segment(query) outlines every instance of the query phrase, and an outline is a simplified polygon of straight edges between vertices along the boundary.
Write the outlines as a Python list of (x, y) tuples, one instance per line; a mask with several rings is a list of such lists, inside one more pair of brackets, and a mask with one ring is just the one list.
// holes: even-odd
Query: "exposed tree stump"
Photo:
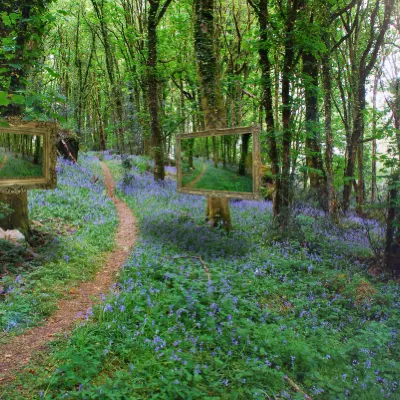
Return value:
[(206, 218), (209, 224), (215, 227), (221, 225), (223, 226), (225, 230), (229, 231), (232, 229), (230, 213), (229, 206), (229, 198), (209, 197), (208, 196), (207, 201)]
[(28, 201), (27, 192), (26, 190), (16, 194), (0, 193), (0, 202), (2, 202), (9, 205), (13, 212), (9, 215), (0, 220), (0, 227), (6, 230), (10, 230), (17, 229), (26, 237), (28, 237), (30, 231), (29, 220)]

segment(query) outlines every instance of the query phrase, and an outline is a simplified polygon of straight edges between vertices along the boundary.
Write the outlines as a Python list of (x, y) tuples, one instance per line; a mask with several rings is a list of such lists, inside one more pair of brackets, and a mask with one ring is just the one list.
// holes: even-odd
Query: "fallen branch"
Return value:
[(64, 140), (65, 139), (61, 139), (61, 142), (67, 153), (70, 159), (76, 164), (77, 164), (77, 161), (73, 156), (69, 148)]
[(178, 256), (174, 257), (166, 257), (164, 258), (175, 259), (185, 258), (188, 259), (197, 259), (201, 264), (206, 274), (208, 282), (211, 282), (211, 276), (209, 268), (207, 266), (201, 257), (202, 256)]
[(306, 400), (312, 400), (312, 398), (308, 395), (292, 380), (286, 375), (285, 374), (284, 378), (296, 392), (298, 392), (304, 395)]

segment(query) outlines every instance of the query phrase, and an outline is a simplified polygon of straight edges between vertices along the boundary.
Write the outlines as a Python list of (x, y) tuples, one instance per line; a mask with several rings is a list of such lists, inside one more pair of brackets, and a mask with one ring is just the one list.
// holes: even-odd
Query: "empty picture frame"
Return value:
[(260, 199), (260, 131), (259, 127), (243, 127), (211, 130), (179, 135), (177, 139), (177, 146), (176, 151), (177, 167), (178, 193), (184, 193), (220, 197), (247, 199)]
[(57, 183), (56, 168), (56, 148), (55, 144), (56, 134), (56, 124), (47, 122), (25, 122), (18, 119), (13, 120), (9, 119), (8, 126), (0, 126), (0, 192), (10, 193), (30, 189), (54, 189)]

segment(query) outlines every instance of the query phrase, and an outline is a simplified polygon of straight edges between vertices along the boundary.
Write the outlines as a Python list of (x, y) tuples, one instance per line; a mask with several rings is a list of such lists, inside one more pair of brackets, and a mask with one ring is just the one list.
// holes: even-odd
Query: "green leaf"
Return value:
[(49, 73), (49, 75), (55, 78), (59, 78), (60, 76), (59, 74), (55, 72), (52, 68), (47, 67), (43, 68)]
[(12, 102), (15, 104), (17, 104), (21, 105), (25, 104), (25, 97), (22, 95), (13, 95), (12, 98)]
[(10, 100), (8, 98), (8, 94), (9, 93), (0, 91), (0, 106), (8, 106), (6, 105), (10, 104)]

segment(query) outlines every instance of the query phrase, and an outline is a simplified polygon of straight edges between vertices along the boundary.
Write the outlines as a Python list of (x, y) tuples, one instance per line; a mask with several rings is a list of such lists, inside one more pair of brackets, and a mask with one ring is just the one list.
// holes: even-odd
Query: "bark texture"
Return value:
[[(216, 34), (214, 16), (214, 0), (194, 0), (194, 33), (197, 69), (201, 87), (201, 99), (202, 109), (204, 113), (205, 127), (206, 130), (218, 128), (223, 128), (227, 126), (225, 108), (221, 88), (219, 68), (216, 49)], [(206, 217), (211, 225), (216, 226), (222, 224), (227, 230), (231, 229), (231, 220), (229, 206), (229, 200), (225, 198), (208, 197), (207, 202)]]
[(29, 234), (30, 228), (29, 223), (28, 200), (27, 195), (27, 191), (22, 191), (17, 194), (12, 194), (0, 193), (0, 202), (8, 204), (13, 211), (11, 214), (0, 220), (0, 227), (5, 230), (11, 229), (9, 230), (17, 229), (27, 237)]
[[(255, 12), (257, 13), (260, 30), (260, 43), (258, 51), (260, 60), (262, 91), (262, 106), (265, 112), (268, 152), (271, 164), (271, 172), (275, 189), (275, 194), (273, 197), (273, 209), (274, 217), (278, 216), (280, 212), (281, 194), (281, 185), (280, 176), (281, 172), (279, 160), (279, 155), (276, 137), (275, 126), (276, 121), (274, 115), (272, 89), (271, 68), (271, 63), (269, 59), (269, 49), (266, 44), (269, 42), (268, 31), (268, 0), (260, 0), (258, 8), (254, 7)], [(276, 95), (275, 101), (278, 100)], [(252, 2), (250, 4), (254, 6)]]

